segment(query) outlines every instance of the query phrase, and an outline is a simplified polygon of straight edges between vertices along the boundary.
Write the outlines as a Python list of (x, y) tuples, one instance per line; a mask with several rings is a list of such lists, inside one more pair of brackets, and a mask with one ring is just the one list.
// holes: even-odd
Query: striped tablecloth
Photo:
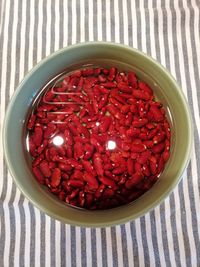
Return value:
[(41, 212), (25, 199), (16, 187), (6, 167), (3, 157), (2, 143), (0, 147), (0, 266), (38, 266), (106, 266), (110, 267), (135, 266), (200, 266), (200, 242), (199, 238), (200, 222), (199, 182), (200, 174), (200, 80), (200, 0), (69, 0), (0, 0), (0, 7), (0, 110), (0, 118), (1, 126), (10, 97), (19, 83), (27, 72), (40, 60), (59, 48), (83, 41), (101, 40), (127, 44), (144, 51), (163, 64), (173, 75), (181, 86), (189, 102), (194, 122), (194, 145), (191, 162), (184, 174), (181, 182), (164, 202), (149, 213), (137, 220), (115, 227), (99, 229), (89, 229), (65, 225), (52, 219)]

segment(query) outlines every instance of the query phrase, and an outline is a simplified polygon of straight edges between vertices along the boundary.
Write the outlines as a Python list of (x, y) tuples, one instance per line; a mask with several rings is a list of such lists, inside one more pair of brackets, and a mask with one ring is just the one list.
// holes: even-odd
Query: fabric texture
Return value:
[(93, 266), (113, 267), (154, 266), (200, 266), (200, 201), (199, 197), (200, 157), (200, 46), (200, 0), (50, 0), (0, 0), (0, 118), (1, 128), (8, 103), (11, 96), (19, 83), (30, 69), (43, 58), (60, 48), (79, 42), (98, 40), (111, 41), (124, 44), (137, 48), (153, 57), (169, 70), (178, 82), (187, 98), (191, 109), (194, 127), (194, 143), (190, 163), (183, 175), (183, 179), (166, 200), (153, 210), (137, 220), (118, 226), (99, 229), (80, 228), (62, 224), (41, 212), (30, 203), (24, 197), (16, 187), (7, 169), (3, 156), (2, 139), (0, 147), (0, 266), (5, 267), (18, 266), (22, 267), (35, 266)]

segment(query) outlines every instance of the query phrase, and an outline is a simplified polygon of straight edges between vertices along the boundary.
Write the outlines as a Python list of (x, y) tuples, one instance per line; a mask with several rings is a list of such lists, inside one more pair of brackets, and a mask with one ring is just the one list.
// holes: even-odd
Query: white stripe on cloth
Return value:
[(76, 227), (75, 230), (76, 228), (76, 241), (75, 239), (76, 247), (76, 265), (77, 267), (81, 267), (82, 265), (81, 249), (81, 234), (80, 230), (81, 231), (80, 227)]
[(24, 255), (24, 266), (30, 266), (30, 242), (31, 232), (31, 228), (30, 224), (31, 224), (30, 216), (31, 216), (29, 208), (27, 199), (25, 199), (23, 204), (25, 213), (25, 238)]
[(94, 38), (93, 27), (94, 29), (93, 24), (93, 2), (94, 4), (93, 0), (88, 0), (88, 22), (89, 26), (88, 24), (89, 32), (89, 41), (94, 41)]
[(123, 260), (122, 245), (122, 241), (121, 232), (120, 225), (117, 225), (116, 228), (116, 240), (117, 254), (118, 262), (118, 266), (124, 266)]
[(5, 2), (7, 1), (3, 0), (1, 2), (1, 11), (0, 24), (0, 33), (2, 31), (2, 27), (4, 16), (3, 17), (5, 8)]
[(22, 233), (21, 232), (21, 218), (19, 210), (19, 201), (21, 193), (17, 188), (16, 192), (15, 197), (13, 204), (15, 216), (15, 235), (14, 258), (14, 266), (18, 267), (20, 264), (20, 238)]
[(51, 237), (50, 230), (50, 224), (51, 220), (49, 216), (46, 215), (45, 218), (45, 240), (40, 240), (44, 242), (42, 243), (43, 247), (42, 245), (43, 249), (45, 246), (45, 265), (46, 267), (51, 266), (51, 245), (52, 245), (50, 241), (50, 235)]
[[(90, 228), (86, 228), (86, 259), (87, 265), (88, 267), (92, 267), (92, 251), (91, 236), (91, 230)], [(99, 247), (100, 249), (100, 246)]]
[[(2, 161), (2, 170), (1, 175), (5, 174), (7, 179), (7, 182), (4, 178), (2, 181), (2, 187), (1, 191), (2, 191), (3, 187), (3, 185), (7, 184), (7, 188), (6, 192), (2, 192), (0, 192), (5, 194), (5, 198), (3, 203), (4, 215), (4, 221), (6, 229), (5, 235), (4, 256), (3, 260), (4, 264), (4, 266), (9, 266), (10, 242), (11, 241), (10, 234), (10, 217), (9, 206), (8, 206), (11, 194), (12, 186), (12, 180), (10, 176), (8, 177), (7, 173), (4, 173), (4, 168), (3, 159)], [(7, 66), (8, 54), (7, 47), (8, 49), (8, 33), (7, 35), (8, 30), (9, 18), (10, 6), (10, 2), (6, 0), (5, 5), (4, 24), (3, 31), (4, 35), (3, 46), (2, 52), (3, 51), (2, 57), (1, 68), (2, 73), (1, 74), (1, 80), (5, 82), (1, 85), (1, 118), (3, 118), (5, 114), (5, 101), (6, 81), (6, 72), (4, 66)], [(1, 120), (1, 126), (2, 124), (3, 120), (2, 122)]]
[(106, 229), (106, 242), (107, 258), (107, 262), (108, 266), (113, 266), (113, 260), (112, 245), (111, 230), (111, 229), (112, 228), (108, 227)]
[[(51, 41), (51, 37), (52, 39), (51, 32), (51, 20), (52, 22), (51, 13), (51, 0), (49, 0), (47, 5), (46, 6), (47, 19), (46, 26), (46, 37), (45, 35), (46, 41), (46, 46), (45, 50), (46, 52), (46, 56), (50, 54), (50, 50), (51, 46), (50, 47)], [(65, 17), (62, 19), (65, 20)]]
[(61, 250), (61, 225), (59, 221), (55, 220), (55, 263), (57, 267), (61, 266), (61, 252), (60, 254)]
[(65, 263), (66, 261), (66, 266), (72, 266), (71, 263), (72, 263), (71, 256), (71, 233), (70, 229), (71, 230), (70, 226), (66, 225), (65, 227), (66, 233), (66, 240), (65, 244), (66, 252), (65, 256), (66, 254)]
[(106, 15), (106, 39), (107, 41), (111, 41), (111, 23), (110, 19), (111, 21), (110, 6), (110, 1), (106, 1), (106, 11), (105, 9)]
[(43, 1), (45, 0), (40, 0), (42, 1), (39, 1), (37, 9), (38, 11), (38, 20), (37, 37), (37, 62), (39, 62), (42, 58), (42, 41), (43, 43), (42, 36), (42, 23), (43, 15), (42, 11)]
[(76, 28), (78, 24), (77, 25), (77, 20), (76, 5), (76, 0), (72, 0), (74, 1), (71, 1), (72, 5), (72, 17), (73, 21), (71, 22), (72, 26), (72, 44), (75, 44), (77, 40), (75, 39), (77, 38), (76, 33)]
[(124, 44), (128, 45), (129, 43), (128, 27), (129, 27), (128, 23), (128, 19), (127, 12), (128, 14), (127, 5), (127, 1), (124, 1), (122, 2), (123, 6), (123, 23), (124, 21), (123, 34)]
[(36, 267), (38, 263), (39, 265), (40, 260), (40, 256), (41, 244), (40, 240), (41, 238), (40, 239), (41, 233), (41, 222), (40, 211), (36, 208), (34, 206), (35, 222), (35, 235), (34, 239), (33, 243), (34, 241), (35, 251), (35, 256), (34, 263), (35, 267)]
[(138, 250), (139, 262), (141, 266), (145, 266), (145, 264), (144, 251), (142, 242), (141, 229), (140, 219), (136, 219), (135, 221), (136, 235), (138, 246)]
[(119, 12), (118, 1), (116, 1), (118, 0), (114, 1), (114, 12), (115, 26), (114, 24), (115, 28), (115, 42), (118, 43), (120, 42), (120, 38), (118, 37), (120, 37), (119, 24)]
[(80, 42), (84, 42), (85, 40), (85, 25), (84, 21), (85, 11), (85, 1), (80, 1)]
[(136, 12), (137, 12), (136, 10), (135, 1), (131, 1), (131, 5), (132, 19), (132, 35), (133, 47), (138, 48), (137, 32), (138, 31), (137, 24)]
[(102, 248), (101, 235), (101, 231), (100, 229), (96, 229), (96, 249), (97, 261), (97, 265), (98, 267), (102, 267), (103, 266), (102, 261)]
[(101, 0), (97, 0), (97, 30), (98, 34), (97, 37), (98, 41), (102, 41), (102, 2)]
[(59, 8), (60, 6), (58, 2), (56, 0), (55, 2), (54, 8), (55, 12), (55, 22), (54, 26), (55, 36), (55, 42), (54, 49), (55, 51), (59, 49), (59, 39), (61, 34), (60, 29), (60, 8)]

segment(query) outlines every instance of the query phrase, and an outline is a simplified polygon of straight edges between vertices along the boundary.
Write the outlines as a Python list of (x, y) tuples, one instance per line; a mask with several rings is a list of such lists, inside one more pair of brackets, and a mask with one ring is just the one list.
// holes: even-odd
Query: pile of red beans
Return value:
[(170, 155), (170, 126), (165, 114), (165, 110), (160, 102), (155, 100), (152, 89), (144, 82), (138, 79), (133, 71), (121, 72), (114, 67), (108, 68), (87, 68), (73, 71), (67, 74), (55, 84), (46, 90), (37, 102), (31, 114), (27, 124), (28, 136), (28, 150), (32, 159), (32, 170), (38, 182), (47, 186), (52, 193), (57, 195), (59, 199), (71, 205), (89, 209), (107, 209), (126, 204), (134, 200), (150, 189), (159, 177)]

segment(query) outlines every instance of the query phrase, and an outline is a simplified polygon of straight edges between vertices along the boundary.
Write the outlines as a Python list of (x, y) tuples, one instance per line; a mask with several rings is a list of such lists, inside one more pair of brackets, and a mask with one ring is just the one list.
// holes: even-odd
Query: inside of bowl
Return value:
[[(49, 57), (42, 62), (26, 77), (17, 90), (10, 104), (5, 121), (4, 134), (4, 146), (7, 160), (11, 173), (22, 192), (38, 207), (48, 214), (66, 223), (87, 226), (105, 226), (124, 222), (142, 215), (164, 199), (178, 182), (184, 169), (188, 162), (190, 152), (191, 140), (191, 120), (187, 104), (175, 81), (162, 67), (153, 60), (140, 52), (118, 45), (99, 43), (90, 43), (86, 45), (82, 44), (63, 49)], [(171, 156), (164, 171), (155, 185), (146, 193), (141, 197), (132, 203), (111, 210), (95, 211), (90, 211), (77, 209), (67, 206), (41, 187), (35, 180), (31, 172), (26, 160), (22, 137), (28, 109), (41, 88), (56, 75), (67, 69), (74, 69), (88, 64), (92, 64), (104, 66), (116, 66), (121, 69), (126, 70), (134, 70), (138, 77), (149, 84), (154, 91), (155, 95), (164, 105), (168, 111), (168, 116), (170, 120), (172, 133)]]

